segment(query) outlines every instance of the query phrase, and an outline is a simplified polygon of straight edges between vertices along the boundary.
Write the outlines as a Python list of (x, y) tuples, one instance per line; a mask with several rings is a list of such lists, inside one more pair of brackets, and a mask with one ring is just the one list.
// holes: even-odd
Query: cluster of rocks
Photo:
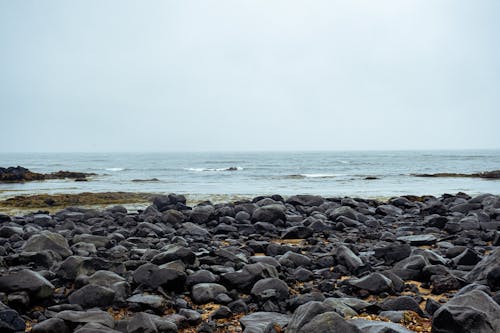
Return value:
[(448, 173), (418, 174), (414, 174), (414, 176), (421, 177), (440, 177), (444, 178), (448, 177), (453, 178), (473, 178), (496, 179), (500, 179), (500, 170), (492, 170), (494, 171), (489, 171), (473, 173)]
[(15, 167), (8, 167), (6, 168), (0, 167), (0, 182), (19, 182), (40, 180), (57, 179), (75, 179), (75, 181), (86, 181), (87, 177), (95, 175), (94, 173), (88, 173), (68, 171), (59, 171), (51, 173), (46, 173), (46, 174), (34, 172), (26, 168), (19, 166)]
[[(381, 333), (386, 332), (484, 333), (500, 332), (500, 196), (486, 194), (474, 197), (461, 194), (422, 198), (398, 197), (385, 202), (351, 198), (327, 198), (309, 195), (297, 195), (285, 199), (278, 195), (257, 197), (250, 201), (219, 204), (203, 203), (188, 208), (184, 196), (172, 194), (155, 198), (153, 204), (143, 211), (131, 212), (120, 206), (102, 210), (67, 208), (52, 215), (42, 212), (19, 216), (0, 215), (0, 332), (76, 332), (80, 333), (196, 332), (298, 333), (303, 332)], [(409, 314), (418, 320), (405, 321)]]

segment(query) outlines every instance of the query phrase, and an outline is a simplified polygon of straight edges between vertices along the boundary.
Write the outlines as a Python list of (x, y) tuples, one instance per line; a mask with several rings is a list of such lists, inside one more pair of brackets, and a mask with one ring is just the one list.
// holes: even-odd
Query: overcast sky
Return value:
[(219, 1), (102, 1), (16, 1), (0, 0), (0, 152), (92, 151), (278, 150), (460, 149), (500, 148), (500, 1), (379, 0), (311, 1), (235, 0)]

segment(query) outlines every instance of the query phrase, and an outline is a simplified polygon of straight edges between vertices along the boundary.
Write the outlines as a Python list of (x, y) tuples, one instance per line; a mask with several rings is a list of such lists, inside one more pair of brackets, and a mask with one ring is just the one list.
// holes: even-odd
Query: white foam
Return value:
[(107, 168), (104, 170), (109, 171), (115, 172), (122, 171), (124, 170), (124, 168), (120, 168), (117, 167), (113, 168)]

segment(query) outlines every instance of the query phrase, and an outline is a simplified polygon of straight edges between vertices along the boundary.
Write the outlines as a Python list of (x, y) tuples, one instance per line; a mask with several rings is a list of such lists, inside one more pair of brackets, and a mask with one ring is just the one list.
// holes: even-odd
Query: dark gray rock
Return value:
[(215, 211), (214, 207), (210, 205), (204, 205), (202, 206), (196, 206), (192, 211), (190, 217), (191, 221), (192, 221), (197, 224), (203, 224), (209, 221), (214, 217)]
[(363, 333), (357, 327), (349, 323), (341, 317), (341, 316), (334, 312), (325, 312), (318, 315), (313, 318), (301, 328), (298, 332), (303, 333), (319, 332), (326, 333)]
[(53, 332), (62, 333), (70, 333), (71, 331), (70, 329), (62, 319), (58, 318), (51, 318), (36, 324), (32, 326), (32, 333), (55, 333)]
[(392, 291), (393, 287), (393, 283), (390, 279), (379, 273), (372, 273), (368, 275), (359, 279), (348, 280), (347, 283), (357, 288), (366, 290), (372, 293), (377, 294), (384, 292)]
[(389, 322), (378, 321), (374, 321), (362, 319), (353, 319), (346, 321), (359, 329), (361, 332), (366, 333), (414, 333), (414, 332), (398, 324)]
[(251, 290), (251, 294), (259, 299), (263, 299), (274, 298), (278, 300), (283, 300), (288, 298), (289, 292), (287, 284), (283, 281), (277, 278), (268, 278), (257, 281)]
[(160, 268), (156, 265), (149, 263), (147, 263), (137, 268), (133, 273), (134, 282), (141, 284), (150, 288), (155, 289), (161, 286), (164, 290), (175, 291), (183, 291), (186, 278), (185, 273), (172, 269), (164, 268)]
[(482, 291), (478, 290), (473, 291), (460, 295), (454, 297), (449, 301), (438, 309), (434, 314), (432, 323), (433, 329), (433, 333), (495, 333), (500, 332), (500, 307), (492, 298)]
[(274, 223), (279, 220), (286, 221), (285, 208), (282, 204), (272, 204), (260, 207), (255, 210), (252, 215), (252, 221), (257, 222), (265, 222)]
[(112, 316), (108, 313), (104, 311), (100, 310), (75, 311), (71, 310), (65, 310), (57, 313), (55, 317), (62, 319), (68, 322), (77, 323), (97, 323), (102, 324), (113, 329), (114, 325), (114, 320)]
[(127, 333), (157, 333), (158, 330), (154, 322), (148, 314), (141, 312), (135, 314), (129, 321), (127, 327)]
[(112, 304), (114, 299), (115, 293), (112, 289), (96, 285), (90, 284), (75, 291), (69, 295), (68, 299), (69, 303), (74, 304), (79, 304), (84, 308), (103, 307), (108, 306)]
[(260, 333), (266, 333), (266, 328), (274, 326), (275, 323), (281, 327), (286, 326), (290, 319), (289, 315), (273, 312), (255, 312), (241, 318), (240, 321), (242, 327), (245, 331), (243, 332)]
[(313, 234), (313, 230), (310, 228), (302, 226), (294, 226), (284, 230), (281, 237), (283, 239), (305, 239), (311, 237)]
[(41, 233), (31, 236), (25, 244), (23, 248), (24, 252), (39, 252), (41, 251), (50, 250), (58, 254), (64, 258), (73, 254), (66, 240), (62, 235), (55, 233), (47, 231), (42, 231)]
[(213, 283), (201, 283), (193, 286), (191, 294), (193, 301), (198, 304), (204, 304), (214, 300), (219, 294), (223, 293), (227, 293), (227, 289), (223, 286), (219, 284)]
[(36, 299), (42, 299), (50, 297), (53, 293), (54, 287), (48, 280), (38, 273), (27, 269), (26, 269), (0, 277), (0, 291), (9, 292), (25, 291), (29, 293), (30, 296)]
[(286, 202), (295, 206), (297, 205), (304, 206), (318, 206), (322, 205), (325, 201), (325, 199), (320, 196), (310, 195), (296, 195), (289, 197), (286, 201)]
[(402, 236), (397, 238), (397, 240), (408, 243), (413, 246), (431, 245), (436, 244), (437, 240), (436, 236), (428, 234), (422, 234), (424, 235), (420, 235)]
[(322, 302), (312, 301), (298, 307), (294, 312), (287, 327), (287, 333), (297, 333), (301, 332), (302, 327), (310, 321), (316, 316), (323, 313), (328, 312), (332, 310), (332, 308)]
[(23, 319), (18, 312), (12, 309), (8, 308), (0, 309), (0, 327), (1, 331), (6, 333), (24, 331), (26, 327)]

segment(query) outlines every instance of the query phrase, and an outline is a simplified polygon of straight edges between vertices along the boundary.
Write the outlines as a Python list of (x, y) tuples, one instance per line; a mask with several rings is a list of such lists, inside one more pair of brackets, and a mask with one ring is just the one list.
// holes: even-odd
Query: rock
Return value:
[(302, 226), (293, 226), (295, 227), (291, 227), (284, 230), (282, 235), (281, 238), (284, 239), (305, 239), (311, 237), (313, 234), (313, 230), (310, 228)]
[(449, 301), (438, 309), (434, 314), (432, 324), (434, 333), (493, 333), (500, 332), (500, 306), (492, 298), (482, 291), (478, 290), (472, 290), (470, 292), (454, 297)]
[(276, 298), (274, 299), (282, 300), (287, 299), (289, 295), (288, 287), (285, 282), (277, 278), (268, 278), (257, 281), (251, 290), (251, 294), (261, 299)]
[(150, 288), (155, 289), (161, 286), (164, 290), (180, 291), (184, 289), (184, 285), (186, 280), (186, 275), (183, 273), (173, 269), (163, 268), (161, 269), (156, 265), (149, 263), (145, 263), (147, 264), (142, 265), (135, 270), (133, 274), (133, 278), (136, 283), (142, 284)]
[(110, 271), (100, 270), (92, 274), (88, 279), (88, 283), (91, 284), (100, 286), (110, 288), (116, 283), (125, 281), (125, 279), (119, 275)]
[(140, 313), (136, 313), (128, 323), (127, 328), (127, 333), (157, 333), (158, 330), (155, 324), (149, 315), (145, 313), (141, 312)]
[(407, 310), (415, 312), (421, 316), (424, 315), (422, 311), (419, 306), (419, 303), (413, 298), (409, 296), (402, 296), (394, 298), (386, 299), (382, 302), (380, 306), (382, 310), (389, 311), (394, 311)]
[(227, 293), (227, 289), (223, 286), (219, 284), (213, 283), (201, 283), (193, 286), (191, 295), (194, 302), (198, 304), (204, 304), (214, 300), (216, 296), (222, 293)]
[(177, 260), (181, 260), (187, 265), (193, 264), (196, 258), (195, 254), (189, 249), (185, 247), (176, 245), (171, 243), (166, 249), (166, 250), (158, 254), (152, 259), (152, 263), (159, 265), (169, 262)]
[(406, 242), (413, 246), (432, 245), (436, 243), (437, 239), (434, 235), (420, 235), (402, 236), (397, 238), (397, 240), (404, 242)]
[(111, 289), (97, 285), (89, 284), (75, 291), (69, 295), (68, 299), (69, 303), (74, 304), (79, 304), (84, 308), (103, 307), (111, 305), (113, 303), (115, 292)]
[(318, 315), (313, 318), (301, 328), (298, 332), (305, 333), (315, 332), (330, 333), (363, 333), (357, 327), (349, 323), (336, 313), (334, 312), (325, 312)]
[(340, 298), (331, 298), (324, 299), (323, 303), (327, 305), (332, 308), (335, 312), (343, 316), (343, 317), (350, 316), (354, 316), (358, 314), (353, 308), (345, 303), (344, 299)]
[(112, 316), (108, 313), (104, 311), (98, 310), (77, 311), (69, 310), (58, 312), (55, 317), (62, 319), (69, 322), (78, 323), (97, 323), (102, 324), (113, 329), (114, 325), (114, 320)]
[(302, 332), (301, 328), (310, 321), (316, 316), (323, 313), (328, 312), (332, 310), (329, 306), (321, 302), (312, 301), (298, 307), (294, 312), (287, 327), (287, 333), (297, 333)]
[(25, 323), (23, 319), (18, 312), (12, 309), (8, 308), (0, 309), (0, 328), (2, 331), (7, 333), (12, 332), (24, 331), (26, 327)]
[(391, 216), (400, 215), (403, 213), (403, 210), (393, 205), (379, 205), (376, 209), (375, 213), (377, 214), (386, 216), (387, 215)]
[(468, 248), (467, 248), (459, 255), (453, 258), (452, 260), (455, 265), (466, 265), (470, 266), (475, 265), (481, 260), (476, 252)]
[(248, 264), (244, 266), (241, 270), (234, 272), (226, 273), (222, 275), (222, 279), (226, 285), (228, 285), (240, 291), (248, 293), (256, 282), (261, 279), (274, 277), (278, 278), (278, 273), (277, 269), (273, 266), (263, 263), (257, 263), (253, 264)]
[(58, 318), (50, 318), (34, 325), (33, 325), (31, 333), (52, 333), (56, 332), (61, 333), (70, 333), (71, 331), (70, 329), (62, 319)]
[(121, 333), (121, 332), (110, 328), (104, 325), (97, 323), (86, 323), (86, 324), (74, 331), (74, 333)]
[(366, 267), (363, 262), (352, 250), (345, 246), (341, 244), (337, 249), (335, 253), (335, 257), (338, 263), (348, 268), (350, 272), (354, 274), (358, 274), (362, 269)]
[(186, 286), (190, 287), (196, 284), (203, 283), (213, 283), (217, 282), (218, 279), (216, 275), (215, 275), (211, 272), (207, 270), (198, 270), (188, 276), (186, 282)]
[(500, 248), (496, 248), (495, 250), (485, 257), (475, 266), (473, 270), (468, 273), (465, 277), (466, 280), (472, 283), (473, 282), (487, 283), (487, 276), (490, 271), (497, 267), (500, 267)]
[(327, 215), (330, 221), (337, 221), (338, 217), (343, 216), (353, 220), (357, 220), (357, 215), (356, 211), (352, 208), (348, 206), (342, 206), (329, 211), (327, 211)]
[(282, 266), (297, 267), (301, 266), (303, 267), (307, 267), (311, 265), (312, 261), (310, 258), (304, 255), (290, 251), (289, 251), (284, 254), (284, 255), (280, 257), (279, 262)]
[(50, 282), (38, 273), (27, 269), (25, 269), (18, 272), (0, 277), (0, 291), (8, 292), (27, 291), (32, 298), (42, 299), (50, 297), (53, 293), (54, 287)]
[(156, 295), (140, 294), (135, 294), (127, 299), (126, 301), (130, 303), (134, 303), (139, 304), (142, 306), (146, 308), (158, 310), (162, 310), (165, 306), (166, 300), (161, 296)]
[(255, 312), (240, 318), (241, 327), (245, 329), (245, 332), (260, 333), (266, 333), (266, 328), (274, 326), (275, 323), (280, 327), (284, 327), (288, 323), (290, 319), (289, 315), (273, 312)]
[(304, 206), (318, 206), (322, 205), (325, 201), (325, 199), (320, 196), (310, 195), (295, 195), (290, 197), (285, 201), (288, 203), (295, 206), (297, 205)]
[(384, 259), (387, 264), (392, 264), (403, 259), (408, 257), (411, 253), (411, 246), (408, 244), (399, 244), (391, 244), (387, 246), (374, 249), (375, 253), (374, 252), (375, 257)]
[(46, 231), (42, 231), (41, 233), (31, 236), (25, 244), (23, 248), (24, 252), (38, 252), (48, 250), (50, 250), (58, 254), (62, 257), (65, 258), (73, 254), (66, 240), (63, 236), (59, 234)]
[(375, 294), (379, 294), (383, 292), (390, 291), (393, 289), (393, 285), (392, 281), (383, 275), (379, 273), (372, 273), (367, 276), (363, 277), (359, 279), (348, 280), (347, 283), (351, 285), (360, 289), (363, 289)]
[(286, 221), (285, 208), (282, 204), (271, 204), (264, 206), (260, 207), (255, 210), (252, 215), (252, 221), (257, 222), (269, 222), (274, 224), (277, 220)]
[(222, 319), (227, 318), (233, 315), (232, 311), (226, 306), (221, 306), (211, 314), (211, 318), (214, 319)]
[(398, 324), (389, 322), (375, 321), (368, 320), (362, 319), (352, 319), (347, 321), (349, 323), (353, 325), (358, 328), (361, 332), (366, 333), (414, 333), (414, 332)]
[(190, 217), (191, 221), (192, 221), (197, 224), (203, 224), (209, 221), (214, 215), (215, 211), (214, 207), (210, 205), (205, 205), (207, 206), (196, 206), (192, 211)]

